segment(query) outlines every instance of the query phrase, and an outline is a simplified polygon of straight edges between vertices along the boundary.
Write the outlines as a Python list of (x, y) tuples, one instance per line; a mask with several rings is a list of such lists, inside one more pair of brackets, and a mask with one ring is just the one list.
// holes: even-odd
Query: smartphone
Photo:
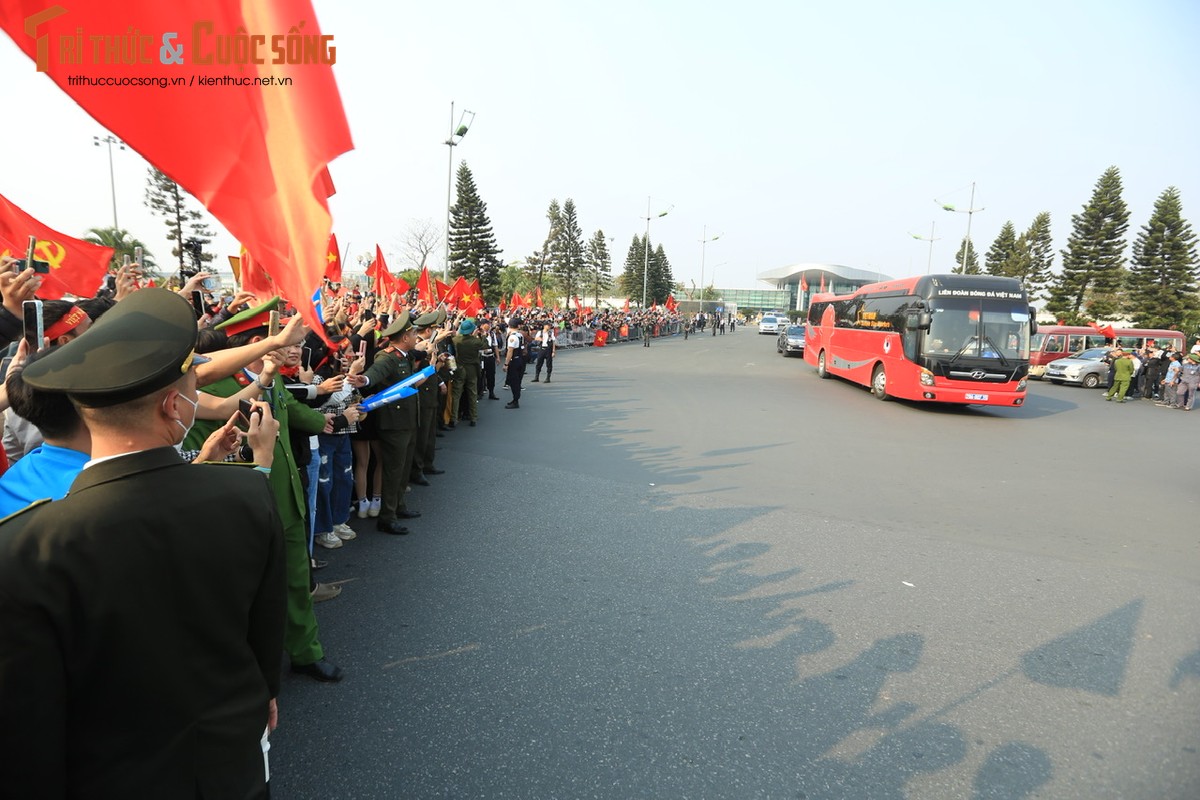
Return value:
[(8, 372), (14, 359), (10, 355), (0, 360), (0, 381), (7, 379)]
[(36, 236), (30, 236), (26, 256), (24, 260), (15, 262), (12, 266), (12, 272), (20, 272), (24, 269), (31, 268), (37, 273), (42, 274), (47, 274), (51, 271), (49, 262), (36, 259), (34, 256), (37, 240)]
[(23, 301), (24, 337), (27, 343), (27, 348), (30, 355), (44, 348), (44, 330), (42, 301), (35, 299)]
[(123, 255), (122, 266), (128, 268), (131, 263), (131, 259), (129, 254)]
[(365, 358), (367, 350), (367, 341), (365, 338), (360, 341), (360, 343), (357, 355), (358, 358)]
[(312, 352), (311, 348), (307, 346), (302, 346), (302, 365), (304, 369), (312, 369)]
[(205, 312), (204, 303), (202, 293), (198, 290), (196, 290), (191, 293), (191, 300), (197, 319), (203, 316)]
[(250, 400), (241, 399), (243, 400), (239, 400), (239, 415), (243, 424), (248, 426), (250, 421), (250, 417), (253, 412), (253, 406)]
[(136, 246), (134, 250), (133, 260), (141, 267), (143, 266), (143, 248), (140, 246)]
[(271, 311), (269, 315), (269, 336), (275, 336), (279, 334), (280, 330), (280, 317), (278, 311)]

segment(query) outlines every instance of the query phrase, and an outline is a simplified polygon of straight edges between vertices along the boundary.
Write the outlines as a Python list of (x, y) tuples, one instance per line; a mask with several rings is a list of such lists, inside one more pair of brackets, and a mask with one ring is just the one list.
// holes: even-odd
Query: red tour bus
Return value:
[(928, 275), (867, 285), (848, 295), (817, 294), (808, 310), (805, 360), (814, 365), (822, 379), (836, 374), (868, 387), (880, 399), (896, 398), (966, 404), (1020, 406), (1025, 399), (1030, 336), (1037, 329), (1025, 290), (1016, 279), (984, 275)]
[(1073, 326), (1041, 325), (1031, 338), (1029, 375), (1033, 378), (1041, 378), (1050, 362), (1090, 348), (1116, 345), (1126, 349), (1142, 349), (1147, 346), (1166, 347), (1169, 343), (1173, 349), (1182, 352), (1184, 348), (1184, 334), (1179, 331), (1156, 329), (1118, 328), (1106, 326), (1102, 330), (1091, 326)]

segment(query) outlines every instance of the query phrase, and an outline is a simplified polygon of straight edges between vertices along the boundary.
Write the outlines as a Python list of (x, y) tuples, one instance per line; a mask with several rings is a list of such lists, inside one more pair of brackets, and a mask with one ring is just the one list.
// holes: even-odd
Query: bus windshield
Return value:
[(996, 359), (1003, 362), (1029, 359), (1029, 312), (1027, 306), (1005, 300), (968, 298), (940, 298), (931, 303), (932, 323), (926, 337), (926, 354), (948, 356), (954, 359), (966, 357)]

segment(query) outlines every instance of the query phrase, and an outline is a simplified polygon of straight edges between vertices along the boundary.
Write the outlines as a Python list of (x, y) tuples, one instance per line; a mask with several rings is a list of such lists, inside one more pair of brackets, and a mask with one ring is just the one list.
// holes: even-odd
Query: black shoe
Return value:
[(488, 397), (489, 400), (499, 400), (498, 396), (494, 395), (495, 394), (490, 394)]
[(446, 424), (438, 422), (437, 431), (444, 431), (451, 430), (453, 426), (447, 426)]
[(504, 406), (507, 409), (515, 409), (519, 408), (519, 402), (515, 401), (511, 401)]
[(315, 663), (303, 665), (291, 664), (291, 671), (295, 673), (305, 675), (321, 682), (339, 682), (343, 677), (343, 673), (340, 668), (323, 658)]
[(428, 468), (423, 470), (423, 475), (433, 475), (444, 474), (445, 470), (434, 468)]
[(417, 478), (410, 478), (409, 483), (414, 484), (420, 486), (431, 486), (430, 482), (423, 477)]
[(311, 558), (310, 563), (311, 569), (315, 571), (322, 569), (328, 566), (328, 562), (324, 560), (320, 560), (315, 558)]
[(551, 382), (551, 380), (549, 376), (545, 380), (544, 382), (547, 383)]
[(448, 424), (447, 424), (445, 428), (445, 430), (454, 430), (456, 427), (456, 422), (452, 422)]
[(392, 535), (405, 535), (409, 533), (408, 529), (396, 520), (379, 520), (377, 523), (377, 530)]
[(396, 517), (399, 519), (412, 519), (421, 517), (421, 512), (408, 510), (401, 510), (396, 512)]
[(469, 423), (469, 426), (472, 427), (476, 427), (476, 423), (477, 424), (475, 420), (471, 420)]
[(540, 378), (536, 376), (535, 377), (533, 380), (533, 382), (539, 382), (540, 380)]

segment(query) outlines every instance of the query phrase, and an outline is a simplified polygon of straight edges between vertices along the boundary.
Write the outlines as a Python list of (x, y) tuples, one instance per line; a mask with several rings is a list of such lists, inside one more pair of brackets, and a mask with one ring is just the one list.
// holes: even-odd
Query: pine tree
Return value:
[(670, 263), (661, 244), (651, 253), (650, 263), (649, 286), (649, 296), (646, 303), (654, 303), (663, 304), (671, 293), (674, 281)]
[[(144, 203), (154, 215), (163, 216), (168, 231), (167, 240), (174, 243), (171, 254), (177, 258), (180, 271), (185, 270), (185, 244), (192, 239), (201, 242), (201, 247), (211, 243), (213, 234), (200, 210), (189, 207), (188, 200), (191, 196), (157, 168), (149, 167)], [(202, 252), (201, 261), (206, 263), (213, 261), (213, 253)]]
[(1128, 210), (1121, 196), (1122, 186), (1119, 170), (1113, 165), (1107, 169), (1098, 180), (1091, 198), (1080, 213), (1072, 216), (1073, 230), (1063, 254), (1063, 270), (1052, 290), (1047, 308), (1065, 320), (1074, 322), (1089, 316), (1093, 318), (1111, 317), (1116, 313), (1124, 274), (1125, 233), (1128, 226)]
[(1011, 221), (1006, 221), (1002, 227), (1000, 232), (989, 249), (985, 257), (985, 273), (992, 275), (1003, 276), (1007, 274), (1004, 270), (1004, 266), (1009, 260), (1012, 255), (1016, 242), (1016, 233)]
[(1041, 212), (1035, 218), (1028, 231), (1023, 234), (1028, 248), (1030, 264), (1025, 283), (1031, 301), (1039, 297), (1045, 297), (1054, 278), (1052, 267), (1054, 256), (1051, 232), (1051, 218), (1049, 212)]
[(1129, 279), (1130, 310), (1137, 325), (1143, 327), (1181, 329), (1188, 311), (1197, 311), (1196, 278), (1197, 257), (1196, 237), (1189, 223), (1183, 218), (1180, 194), (1176, 187), (1169, 187), (1158, 197), (1148, 223), (1142, 227), (1133, 245), (1132, 267)]
[(456, 203), (451, 207), (449, 271), (451, 277), (461, 276), (469, 280), (478, 279), (482, 291), (487, 299), (499, 298), (500, 273), (502, 264), (499, 258), (500, 250), (497, 246), (485, 203), (480, 199), (471, 171), (464, 161), (459, 168), (456, 181)]
[(536, 264), (536, 268), (533, 272), (535, 285), (542, 286), (548, 266), (551, 275), (557, 271), (555, 265), (560, 256), (558, 249), (560, 243), (559, 232), (562, 226), (562, 211), (556, 198), (551, 200), (546, 215), (549, 222), (549, 229), (540, 254), (540, 258), (531, 263)]
[(618, 287), (621, 293), (627, 297), (640, 300), (642, 296), (644, 267), (645, 263), (645, 243), (643, 238), (634, 233), (627, 253), (622, 274), (618, 279)]
[(952, 271), (957, 274), (980, 274), (977, 250), (971, 241), (968, 237), (964, 237), (958, 251), (955, 256), (955, 260), (957, 265)]
[(573, 199), (567, 198), (562, 205), (561, 222), (557, 232), (556, 243), (552, 249), (555, 254), (554, 265), (554, 273), (565, 296), (569, 299), (574, 296), (585, 277), (585, 271), (582, 234), (578, 221), (576, 208)]
[(587, 278), (595, 298), (595, 306), (599, 306), (601, 292), (609, 289), (612, 285), (611, 264), (611, 258), (603, 230), (597, 230), (588, 242), (585, 258), (585, 263)]

